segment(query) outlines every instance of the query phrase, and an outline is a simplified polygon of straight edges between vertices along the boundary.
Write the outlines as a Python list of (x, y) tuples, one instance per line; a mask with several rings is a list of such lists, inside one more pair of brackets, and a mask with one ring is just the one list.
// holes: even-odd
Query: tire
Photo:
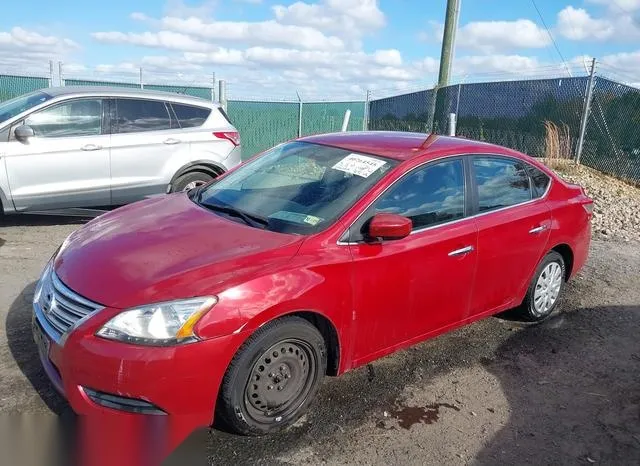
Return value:
[(516, 314), (522, 319), (529, 322), (539, 322), (548, 318), (552, 313), (556, 307), (564, 287), (566, 272), (564, 260), (560, 254), (554, 251), (550, 251), (544, 258), (537, 268), (522, 305), (516, 310)]
[[(216, 420), (221, 422), (227, 429), (239, 434), (257, 436), (283, 430), (297, 421), (307, 410), (317, 391), (326, 372), (327, 364), (327, 353), (324, 339), (316, 327), (304, 319), (296, 316), (289, 316), (272, 321), (259, 328), (239, 349), (229, 366), (223, 380), (216, 407)], [(271, 406), (271, 411), (265, 411), (265, 406)]]
[(198, 171), (192, 171), (178, 177), (172, 185), (171, 190), (172, 193), (186, 191), (193, 188), (207, 183), (214, 179), (214, 177), (206, 173)]

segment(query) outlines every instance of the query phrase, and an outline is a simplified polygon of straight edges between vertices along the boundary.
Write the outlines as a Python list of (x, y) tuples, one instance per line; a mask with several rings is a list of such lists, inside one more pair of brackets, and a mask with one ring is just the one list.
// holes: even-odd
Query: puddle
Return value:
[(417, 406), (408, 406), (402, 407), (389, 411), (389, 415), (397, 420), (400, 427), (408, 430), (414, 425), (421, 423), (429, 425), (439, 421), (440, 411), (441, 408), (448, 408), (456, 411), (460, 411), (460, 408), (454, 405), (447, 403), (434, 403), (423, 407)]

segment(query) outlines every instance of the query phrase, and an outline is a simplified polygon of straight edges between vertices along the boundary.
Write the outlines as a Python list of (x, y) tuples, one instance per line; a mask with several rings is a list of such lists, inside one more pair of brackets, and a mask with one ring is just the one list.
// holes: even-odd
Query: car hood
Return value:
[(301, 236), (283, 234), (251, 227), (220, 216), (197, 205), (183, 193), (147, 200), (118, 209), (94, 219), (72, 234), (63, 245), (56, 258), (54, 267), (58, 276), (67, 286), (86, 298), (109, 307), (123, 308), (149, 303), (181, 298), (214, 294), (238, 283), (245, 281), (280, 265), (294, 256), (303, 240)]

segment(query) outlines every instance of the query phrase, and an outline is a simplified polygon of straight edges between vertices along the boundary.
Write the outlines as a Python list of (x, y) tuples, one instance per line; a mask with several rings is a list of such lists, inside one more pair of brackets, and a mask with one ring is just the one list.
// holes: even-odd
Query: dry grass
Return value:
[(572, 139), (568, 125), (563, 123), (559, 126), (553, 122), (549, 121), (544, 121), (545, 131), (545, 159), (548, 165), (552, 168), (565, 168), (569, 165), (572, 165)]

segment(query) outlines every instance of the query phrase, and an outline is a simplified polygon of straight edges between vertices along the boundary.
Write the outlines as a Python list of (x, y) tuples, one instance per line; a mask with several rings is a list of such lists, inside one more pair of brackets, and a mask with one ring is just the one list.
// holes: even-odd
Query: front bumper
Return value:
[[(175, 438), (178, 443), (196, 428), (212, 425), (218, 390), (227, 367), (241, 342), (242, 334), (231, 335), (189, 344), (166, 347), (154, 347), (138, 346), (95, 337), (95, 333), (115, 310), (103, 309), (56, 341), (41, 306), (36, 302), (33, 306), (33, 324), (34, 338), (38, 344), (42, 366), (55, 387), (68, 401), (77, 414), (90, 416), (107, 416), (111, 419), (130, 420), (134, 418), (155, 417), (159, 414), (167, 414), (169, 420), (179, 420), (180, 432)], [(119, 398), (137, 401), (141, 405), (147, 404), (158, 409), (153, 417), (126, 409), (120, 409)], [(117, 400), (114, 404), (96, 402), (96, 393), (106, 394), (108, 401)]]

